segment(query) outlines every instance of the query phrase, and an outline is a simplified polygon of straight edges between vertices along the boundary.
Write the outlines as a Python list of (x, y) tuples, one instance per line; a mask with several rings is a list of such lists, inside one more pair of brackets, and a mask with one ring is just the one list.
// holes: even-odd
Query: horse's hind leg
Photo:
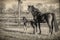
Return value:
[(53, 19), (51, 23), (52, 27), (52, 33), (53, 31), (53, 27), (54, 29), (53, 24)]
[(51, 35), (53, 32), (53, 20), (51, 23)]
[(53, 18), (51, 14), (50, 13), (46, 19), (47, 23), (49, 27), (49, 31), (52, 35), (53, 29)]
[(51, 33), (52, 35), (53, 31), (53, 22), (52, 21), (48, 21), (48, 23), (47, 23), (49, 27), (49, 33)]
[(52, 28), (53, 28), (51, 24), (52, 23), (47, 22), (49, 23), (47, 23), (49, 27), (49, 33), (53, 34), (52, 33)]

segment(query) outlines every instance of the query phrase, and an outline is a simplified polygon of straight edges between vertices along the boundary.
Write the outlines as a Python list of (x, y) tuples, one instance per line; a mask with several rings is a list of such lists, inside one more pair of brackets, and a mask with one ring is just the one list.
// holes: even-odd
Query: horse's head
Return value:
[(28, 11), (31, 12), (32, 12), (34, 6), (32, 5), (28, 5)]
[(32, 14), (35, 19), (37, 17), (35, 16), (41, 15), (41, 11), (40, 13), (39, 9), (35, 8), (33, 5), (29, 5), (28, 8), (28, 12)]

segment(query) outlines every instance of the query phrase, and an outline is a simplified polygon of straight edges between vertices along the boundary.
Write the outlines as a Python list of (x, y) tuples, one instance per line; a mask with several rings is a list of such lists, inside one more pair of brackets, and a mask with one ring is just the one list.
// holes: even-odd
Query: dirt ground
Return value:
[(60, 29), (59, 31), (54, 33), (51, 35), (49, 35), (49, 28), (47, 27), (41, 27), (42, 33), (41, 35), (37, 34), (33, 34), (32, 31), (33, 33), (33, 29), (31, 27), (27, 28), (27, 29), (25, 32), (23, 28), (0, 28), (0, 40), (60, 40)]

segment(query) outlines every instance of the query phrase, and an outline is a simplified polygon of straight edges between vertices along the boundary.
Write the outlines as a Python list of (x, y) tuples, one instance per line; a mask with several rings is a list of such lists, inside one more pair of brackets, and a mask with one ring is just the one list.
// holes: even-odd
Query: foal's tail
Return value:
[(57, 32), (59, 30), (56, 18), (55, 14), (53, 14), (53, 19), (55, 28), (55, 32)]

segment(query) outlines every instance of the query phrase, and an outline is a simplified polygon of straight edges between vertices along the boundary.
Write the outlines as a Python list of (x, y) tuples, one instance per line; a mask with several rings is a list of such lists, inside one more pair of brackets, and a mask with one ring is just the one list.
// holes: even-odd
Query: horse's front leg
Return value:
[(33, 29), (33, 33), (36, 34), (37, 34), (37, 23), (34, 23), (34, 25), (32, 25)]
[(33, 33), (36, 34), (37, 34), (37, 24), (36, 22), (33, 26)]
[(39, 34), (41, 34), (41, 30), (40, 23), (38, 23), (39, 31), (38, 35)]
[(31, 26), (33, 27), (33, 34), (35, 34), (35, 28), (34, 23), (31, 22)]

